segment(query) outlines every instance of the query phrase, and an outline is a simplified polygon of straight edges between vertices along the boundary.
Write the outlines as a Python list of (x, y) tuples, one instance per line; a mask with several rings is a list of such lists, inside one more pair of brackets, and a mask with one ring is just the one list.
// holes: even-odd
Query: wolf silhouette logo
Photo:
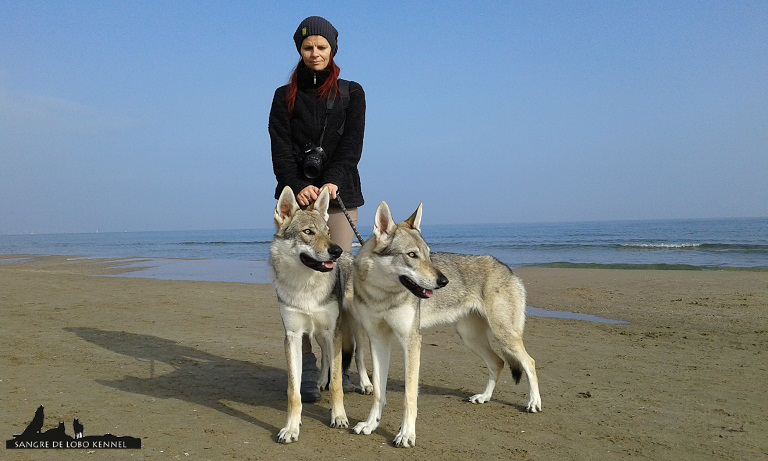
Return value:
[(33, 419), (26, 428), (21, 435), (21, 437), (32, 437), (36, 434), (39, 434), (43, 426), (44, 422), (44, 408), (41, 404), (36, 411), (35, 415)]
[(76, 417), (73, 422), (73, 428), (75, 435), (75, 440), (83, 438), (83, 435), (84, 427), (79, 421)]
[(43, 431), (44, 421), (44, 408), (41, 404), (36, 411), (32, 420), (21, 434), (17, 434), (10, 440), (6, 440), (6, 449), (141, 449), (141, 439), (128, 436), (115, 436), (111, 434), (84, 437), (84, 426), (77, 418), (73, 420), (74, 437), (67, 435), (64, 422), (59, 422), (56, 427)]

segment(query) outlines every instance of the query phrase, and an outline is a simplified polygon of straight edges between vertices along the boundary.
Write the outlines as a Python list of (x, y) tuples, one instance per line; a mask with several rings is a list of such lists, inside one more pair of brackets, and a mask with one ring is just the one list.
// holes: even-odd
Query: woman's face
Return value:
[(322, 71), (328, 66), (331, 55), (331, 47), (329, 43), (324, 37), (317, 35), (313, 35), (304, 39), (300, 51), (303, 62), (309, 68), (315, 71)]

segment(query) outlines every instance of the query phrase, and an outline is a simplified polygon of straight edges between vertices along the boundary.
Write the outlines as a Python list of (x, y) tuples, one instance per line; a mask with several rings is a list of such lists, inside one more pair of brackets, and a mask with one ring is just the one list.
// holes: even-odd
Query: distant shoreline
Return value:
[[(768, 219), (743, 220), (666, 221), (630, 223), (560, 224), (425, 226), (422, 230), (433, 252), (491, 255), (511, 267), (546, 267), (673, 270), (768, 269)], [(208, 260), (230, 260), (242, 265), (244, 261), (268, 261), (273, 230), (255, 229), (238, 231), (185, 231), (14, 236), (0, 236), (0, 254), (73, 255), (90, 258), (125, 258)], [(219, 263), (217, 270), (227, 270), (227, 264)], [(352, 254), (360, 247), (354, 244)], [(363, 235), (370, 234), (363, 228)]]
[[(94, 275), (127, 278), (139, 278), (157, 280), (180, 281), (267, 284), (272, 283), (272, 273), (267, 261), (255, 260), (251, 261), (196, 258), (102, 258), (78, 256), (35, 254), (2, 254), (0, 258), (0, 265), (29, 263), (48, 258), (57, 258), (63, 261), (87, 261), (95, 263), (91, 265)], [(756, 267), (704, 266), (661, 264), (614, 264), (568, 263), (563, 262), (522, 265), (513, 268), (514, 270), (543, 268), (562, 269), (583, 269), (660, 271), (717, 271), (740, 272), (768, 272), (768, 268)], [(106, 268), (108, 273), (102, 273)]]

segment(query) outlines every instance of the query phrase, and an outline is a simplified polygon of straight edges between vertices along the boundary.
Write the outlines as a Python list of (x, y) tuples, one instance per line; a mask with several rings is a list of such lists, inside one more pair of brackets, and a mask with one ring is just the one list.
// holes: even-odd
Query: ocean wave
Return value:
[(652, 250), (695, 250), (718, 251), (734, 251), (743, 252), (768, 253), (768, 245), (737, 244), (715, 243), (633, 243), (631, 244), (622, 244), (616, 245), (620, 248)]
[(212, 241), (208, 242), (196, 241), (188, 241), (184, 242), (180, 242), (179, 245), (187, 245), (216, 246), (241, 245), (266, 245), (271, 244), (271, 241)]
[(704, 248), (706, 244), (690, 243), (681, 244), (667, 243), (634, 243), (630, 244), (618, 244), (617, 247), (622, 248), (630, 248), (651, 249), (649, 250), (658, 249), (666, 250), (671, 249), (689, 249)]
[(604, 242), (575, 242), (551, 243), (517, 242), (513, 243), (503, 242), (494, 243), (476, 242), (466, 244), (442, 242), (434, 242), (431, 246), (442, 251), (449, 249), (453, 250), (461, 248), (485, 250), (544, 250), (551, 251), (584, 250), (656, 251), (691, 251), (689, 250), (728, 252), (768, 253), (768, 245), (751, 244), (705, 243), (626, 243)]
[(680, 270), (703, 271), (734, 271), (757, 272), (768, 272), (768, 267), (737, 267), (721, 266), (661, 263), (649, 264), (603, 263), (581, 263), (559, 262), (553, 262), (551, 263), (537, 263), (526, 265), (530, 267), (555, 268), (584, 269), (609, 269), (614, 270), (618, 269), (629, 270)]

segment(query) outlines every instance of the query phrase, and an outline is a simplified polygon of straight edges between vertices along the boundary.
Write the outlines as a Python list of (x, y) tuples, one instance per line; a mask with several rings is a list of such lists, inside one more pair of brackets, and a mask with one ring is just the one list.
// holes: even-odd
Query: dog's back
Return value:
[[(426, 327), (441, 323), (441, 318), (446, 316), (465, 315), (468, 310), (475, 310), (486, 315), (497, 314), (486, 310), (502, 309), (507, 312), (508, 326), (512, 327), (518, 334), (522, 334), (525, 321), (525, 290), (521, 279), (507, 266), (491, 256), (483, 256), (436, 252), (431, 254), (432, 263), (451, 281), (447, 286), (435, 291), (433, 297), (422, 301), (422, 311), (421, 326)], [(496, 298), (501, 298), (499, 302), (495, 302)]]

